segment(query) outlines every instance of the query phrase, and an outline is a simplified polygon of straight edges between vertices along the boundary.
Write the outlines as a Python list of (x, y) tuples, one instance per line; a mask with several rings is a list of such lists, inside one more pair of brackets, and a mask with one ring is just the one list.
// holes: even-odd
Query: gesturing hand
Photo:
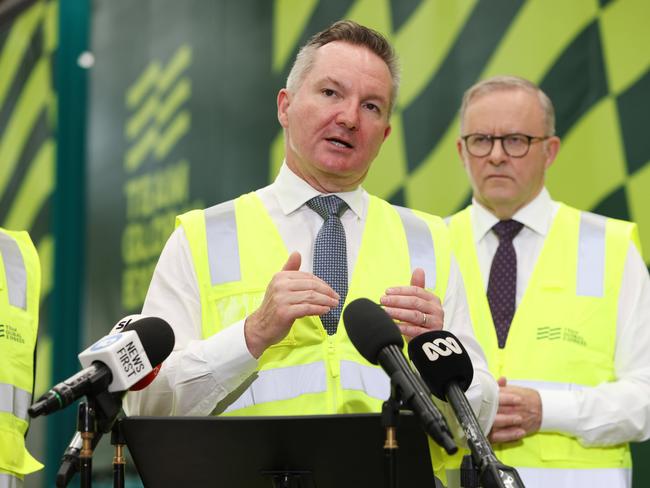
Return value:
[(498, 379), (499, 391), (499, 404), (496, 417), (489, 436), (489, 440), (494, 443), (513, 442), (538, 431), (541, 425), (542, 413), (541, 398), (537, 390), (515, 386), (507, 386), (506, 378), (502, 377)]
[(389, 287), (379, 301), (385, 307), (385, 311), (395, 320), (403, 335), (412, 338), (432, 330), (441, 330), (443, 326), (444, 312), (439, 298), (425, 289), (425, 272), (420, 268), (416, 268), (413, 272), (409, 286)]
[(318, 316), (326, 313), (338, 304), (339, 296), (327, 283), (310, 273), (300, 271), (301, 257), (298, 252), (292, 252), (280, 272), (276, 273), (267, 286), (264, 298), (259, 308), (246, 319), (244, 327), (245, 340), (249, 350), (255, 358), (259, 358), (264, 351), (271, 345), (280, 341), (287, 335), (295, 320), (302, 317), (314, 315)]

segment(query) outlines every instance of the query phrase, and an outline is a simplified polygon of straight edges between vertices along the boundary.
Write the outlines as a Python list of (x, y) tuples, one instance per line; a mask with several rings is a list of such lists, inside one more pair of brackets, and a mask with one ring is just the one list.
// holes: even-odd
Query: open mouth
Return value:
[(349, 143), (340, 139), (336, 138), (327, 138), (326, 140), (336, 146), (343, 148), (353, 148), (353, 146)]

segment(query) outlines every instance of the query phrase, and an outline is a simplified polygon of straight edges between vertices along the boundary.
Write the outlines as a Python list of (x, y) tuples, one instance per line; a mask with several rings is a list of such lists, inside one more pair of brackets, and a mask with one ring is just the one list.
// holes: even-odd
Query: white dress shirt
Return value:
[[(648, 439), (650, 435), (650, 334), (650, 280), (647, 269), (636, 246), (632, 243), (628, 249), (619, 298), (614, 365), (616, 381), (577, 391), (560, 391), (540, 390), (542, 405), (542, 418), (541, 431), (559, 432), (574, 436), (587, 446), (601, 446)], [(525, 225), (513, 241), (517, 259), (516, 304), (520, 302), (545, 240), (559, 206), (544, 188), (534, 200), (518, 211), (512, 218)], [(486, 290), (492, 261), (498, 246), (498, 238), (491, 229), (499, 220), (475, 200), (471, 209), (471, 218), (480, 268)]]
[[(210, 415), (221, 400), (218, 410), (230, 399), (223, 399), (256, 371), (259, 362), (248, 351), (244, 337), (244, 319), (206, 339), (202, 339), (201, 310), (197, 280), (188, 243), (182, 227), (178, 227), (167, 242), (155, 270), (145, 301), (142, 314), (162, 317), (172, 326), (176, 339), (174, 351), (164, 363), (159, 375), (151, 385), (140, 392), (129, 392), (125, 402), (125, 411), (131, 415)], [(322, 218), (304, 204), (320, 193), (293, 173), (285, 164), (274, 183), (256, 192), (277, 227), (287, 249), (301, 253), (301, 270), (312, 272), (313, 243), (322, 223)], [(453, 260), (444, 302), (445, 327), (460, 338), (471, 357), (475, 368), (474, 379), (466, 394), (483, 428), (491, 426), (498, 404), (498, 394), (495, 382), (488, 371), (484, 355), (473, 335), (465, 293), (457, 264)], [(353, 273), (366, 219), (369, 197), (362, 188), (349, 192), (337, 193), (351, 208), (340, 217), (346, 233), (349, 276)], [(409, 284), (396, 282), (395, 286)]]

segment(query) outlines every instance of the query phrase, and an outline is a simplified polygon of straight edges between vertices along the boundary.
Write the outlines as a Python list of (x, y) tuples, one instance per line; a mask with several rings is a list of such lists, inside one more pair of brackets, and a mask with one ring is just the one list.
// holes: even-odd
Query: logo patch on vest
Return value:
[(17, 343), (24, 344), (25, 342), (17, 328), (10, 325), (4, 324), (0, 324), (0, 339), (9, 340)]
[(574, 343), (583, 346), (587, 346), (586, 340), (581, 336), (579, 332), (573, 329), (560, 327), (538, 327), (536, 337), (539, 341), (546, 340), (550, 341), (561, 340)]

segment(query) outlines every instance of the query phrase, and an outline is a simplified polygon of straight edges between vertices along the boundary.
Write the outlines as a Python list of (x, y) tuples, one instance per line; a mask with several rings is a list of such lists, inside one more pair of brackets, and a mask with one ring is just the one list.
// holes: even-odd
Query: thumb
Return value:
[(290, 254), (290, 256), (286, 262), (283, 266), (282, 271), (297, 271), (300, 269), (301, 261), (301, 256), (299, 252), (295, 251)]
[(421, 288), (425, 288), (425, 273), (423, 269), (421, 268), (414, 268), (410, 283), (411, 286), (417, 286)]
[(505, 387), (507, 383), (507, 382), (506, 378), (502, 376), (503, 377), (499, 377), (497, 381), (499, 387)]

